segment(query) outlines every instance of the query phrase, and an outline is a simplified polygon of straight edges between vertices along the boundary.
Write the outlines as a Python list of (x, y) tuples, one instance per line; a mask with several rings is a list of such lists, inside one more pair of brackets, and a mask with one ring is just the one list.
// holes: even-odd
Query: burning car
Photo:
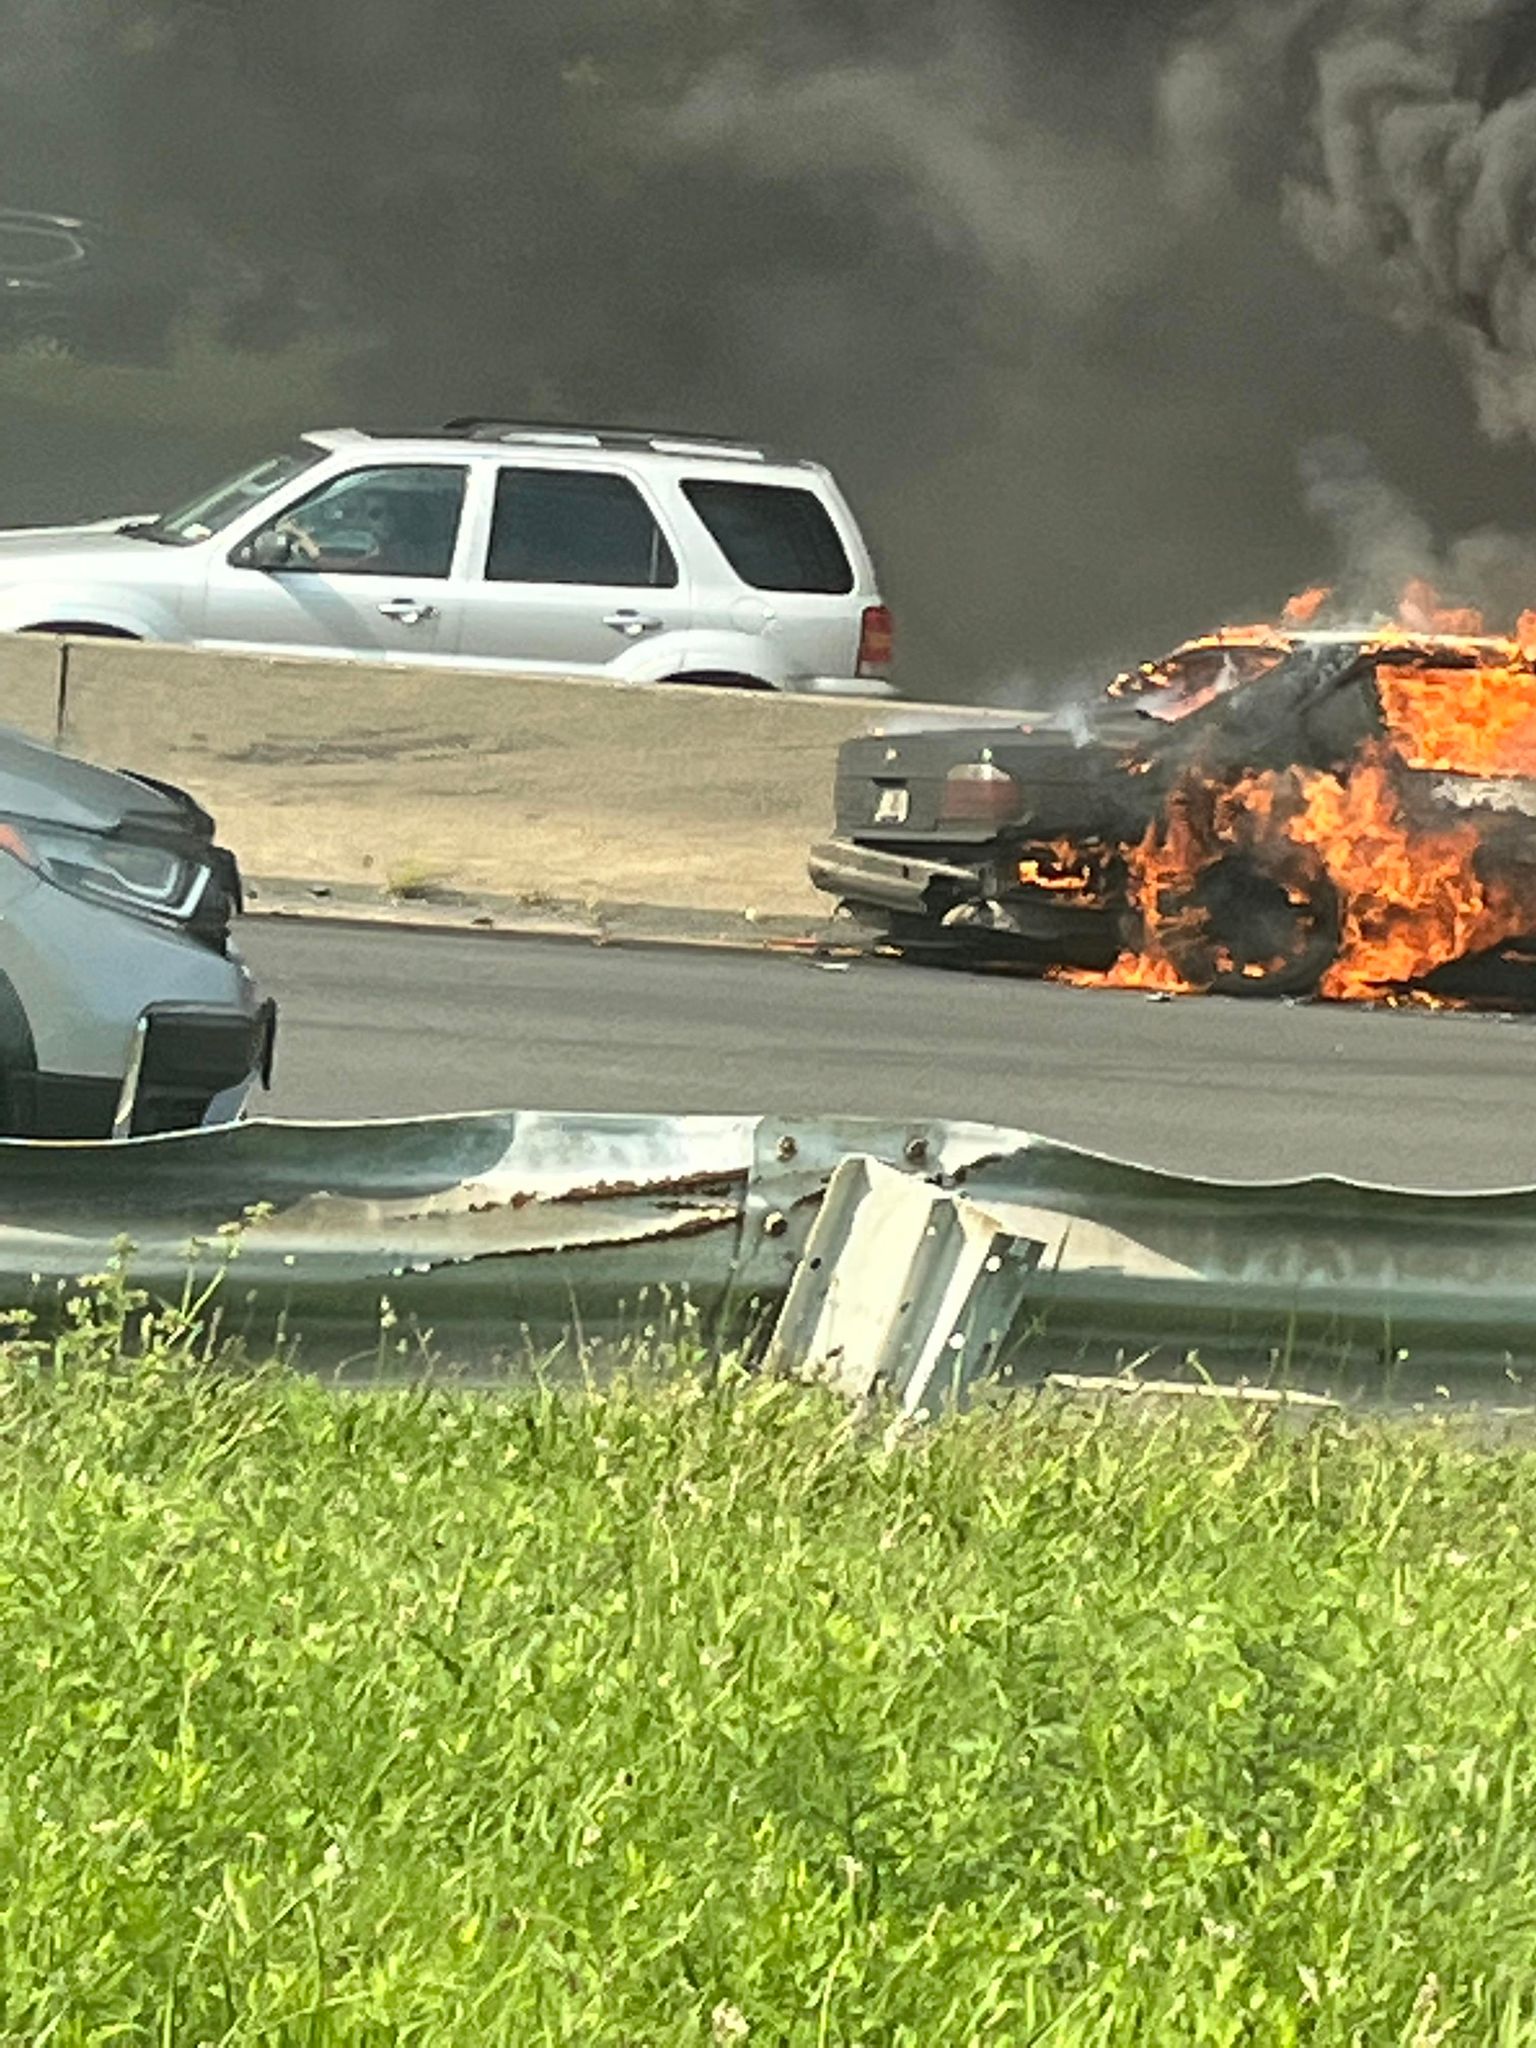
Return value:
[(1536, 994), (1536, 637), (1499, 638), (1467, 633), (1262, 627), (1223, 629), (1118, 675), (1098, 700), (1065, 716), (1018, 714), (918, 731), (888, 727), (844, 744), (838, 761), (835, 838), (812, 851), (810, 878), (875, 936), (914, 958), (1006, 958), (1046, 971), (1169, 990), (1372, 998), (1414, 988), (1451, 993), (1513, 972)]

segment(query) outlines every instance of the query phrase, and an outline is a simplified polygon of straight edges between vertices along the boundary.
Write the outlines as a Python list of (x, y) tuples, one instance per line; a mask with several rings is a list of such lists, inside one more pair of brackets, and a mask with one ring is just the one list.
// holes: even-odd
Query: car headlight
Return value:
[(0, 821), (0, 849), (51, 883), (79, 897), (162, 921), (181, 923), (194, 915), (212, 877), (211, 865), (181, 852), (88, 832), (14, 819)]

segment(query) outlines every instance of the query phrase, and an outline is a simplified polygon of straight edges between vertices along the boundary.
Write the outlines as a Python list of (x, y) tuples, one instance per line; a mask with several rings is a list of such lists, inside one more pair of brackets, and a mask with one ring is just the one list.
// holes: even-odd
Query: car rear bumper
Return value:
[(1085, 906), (1042, 891), (1025, 888), (1002, 889), (991, 865), (973, 866), (894, 854), (838, 838), (813, 847), (807, 867), (814, 886), (854, 909), (907, 917), (940, 927), (959, 944), (968, 938), (983, 946), (999, 942), (1045, 961), (1092, 966), (1106, 965), (1119, 949), (1119, 908), (1108, 900)]
[(808, 871), (815, 888), (847, 902), (868, 904), (883, 910), (918, 916), (941, 916), (960, 903), (985, 900), (984, 878), (978, 869), (879, 851), (839, 838), (814, 846), (809, 857)]

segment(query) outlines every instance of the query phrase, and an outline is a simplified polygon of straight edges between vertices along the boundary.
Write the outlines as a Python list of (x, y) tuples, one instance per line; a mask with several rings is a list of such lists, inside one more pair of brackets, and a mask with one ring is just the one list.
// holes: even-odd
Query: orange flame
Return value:
[(1476, 865), (1482, 837), (1474, 823), (1455, 820), (1429, 828), (1415, 828), (1406, 821), (1394, 783), (1392, 750), (1378, 742), (1366, 749), (1347, 777), (1296, 774), (1302, 806), (1284, 828), (1294, 843), (1315, 847), (1340, 894), (1343, 912), (1340, 952), (1320, 983), (1319, 994), (1336, 999), (1370, 999), (1384, 988), (1419, 979), (1451, 961), (1483, 950), (1536, 929), (1536, 889), (1486, 883)]
[(1327, 586), (1314, 586), (1296, 594), (1288, 601), (1281, 614), (1281, 624), (1293, 627), (1304, 627), (1312, 622), (1325, 605), (1332, 593)]
[(1069, 971), (1058, 977), (1082, 985), (1091, 984), (1164, 993), (1193, 993), (1197, 992), (1171, 958), (1167, 947), (1194, 931), (1202, 920), (1199, 912), (1174, 905), (1187, 893), (1192, 880), (1220, 851), (1199, 815), (1201, 793), (1192, 783), (1171, 793), (1166, 817), (1155, 820), (1129, 858), (1128, 892), (1131, 904), (1142, 918), (1144, 937), (1140, 950), (1124, 952), (1104, 973)]
[(1424, 578), (1414, 578), (1406, 585), (1399, 601), (1398, 622), (1414, 632), (1475, 637), (1482, 634), (1485, 628), (1482, 614), (1474, 608), (1445, 605), (1431, 585)]
[(1383, 664), (1375, 671), (1383, 717), (1409, 767), (1467, 774), (1536, 776), (1536, 673), (1531, 658), (1513, 642), (1499, 644), (1499, 652), (1471, 667), (1407, 667)]
[(1056, 968), (1049, 971), (1047, 978), (1071, 986), (1141, 990), (1150, 993), (1193, 995), (1201, 992), (1186, 980), (1172, 963), (1155, 951), (1122, 954), (1109, 969), (1101, 972), (1082, 968)]
[(1092, 898), (1096, 892), (1094, 867), (1081, 846), (1069, 839), (1055, 839), (1032, 843), (1022, 848), (1017, 865), (1018, 878), (1023, 885), (1057, 893)]
[[(1410, 633), (1480, 638), (1488, 631), (1482, 612), (1475, 607), (1447, 602), (1425, 577), (1413, 577), (1403, 587), (1390, 623)], [(1284, 629), (1303, 630), (1316, 624), (1338, 595), (1330, 585), (1314, 585), (1293, 595), (1282, 609), (1277, 623)], [(1523, 614), (1514, 636), (1520, 642), (1536, 641), (1536, 610)], [(1342, 618), (1343, 625), (1368, 623), (1360, 618)]]
[[(1362, 629), (1361, 646), (1376, 656), (1373, 674), (1385, 737), (1365, 742), (1339, 774), (1293, 768), (1249, 774), (1225, 786), (1191, 774), (1127, 858), (1127, 892), (1141, 925), (1141, 942), (1106, 973), (1063, 972), (1062, 980), (1164, 992), (1193, 992), (1236, 971), (1260, 981), (1286, 962), (1236, 961), (1220, 944), (1199, 885), (1213, 865), (1234, 852), (1311, 915), (1313, 892), (1337, 895), (1338, 948), (1317, 989), (1333, 999), (1373, 999), (1424, 979), (1442, 965), (1536, 934), (1536, 815), (1513, 791), (1468, 792), (1482, 812), (1478, 820), (1447, 805), (1447, 791), (1426, 791), (1420, 816), (1410, 774), (1536, 781), (1536, 607), (1523, 612), (1509, 637), (1490, 636), (1479, 610), (1445, 602), (1426, 580), (1415, 579), (1403, 589), (1395, 624)], [(1178, 661), (1208, 650), (1257, 649), (1254, 687), (1261, 689), (1265, 651), (1277, 660), (1326, 613), (1335, 593), (1316, 585), (1291, 597), (1277, 627), (1228, 627), (1183, 645)], [(1169, 685), (1175, 664), (1146, 664), (1116, 680), (1110, 693), (1143, 695)], [(1516, 818), (1498, 816), (1502, 802), (1516, 807)]]

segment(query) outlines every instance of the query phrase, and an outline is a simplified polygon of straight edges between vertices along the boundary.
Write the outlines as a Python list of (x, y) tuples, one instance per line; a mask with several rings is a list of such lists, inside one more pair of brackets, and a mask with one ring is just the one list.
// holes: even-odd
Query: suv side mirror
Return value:
[(236, 564), (263, 570), (275, 570), (288, 566), (294, 558), (294, 544), (291, 536), (271, 527), (259, 532), (236, 552)]

